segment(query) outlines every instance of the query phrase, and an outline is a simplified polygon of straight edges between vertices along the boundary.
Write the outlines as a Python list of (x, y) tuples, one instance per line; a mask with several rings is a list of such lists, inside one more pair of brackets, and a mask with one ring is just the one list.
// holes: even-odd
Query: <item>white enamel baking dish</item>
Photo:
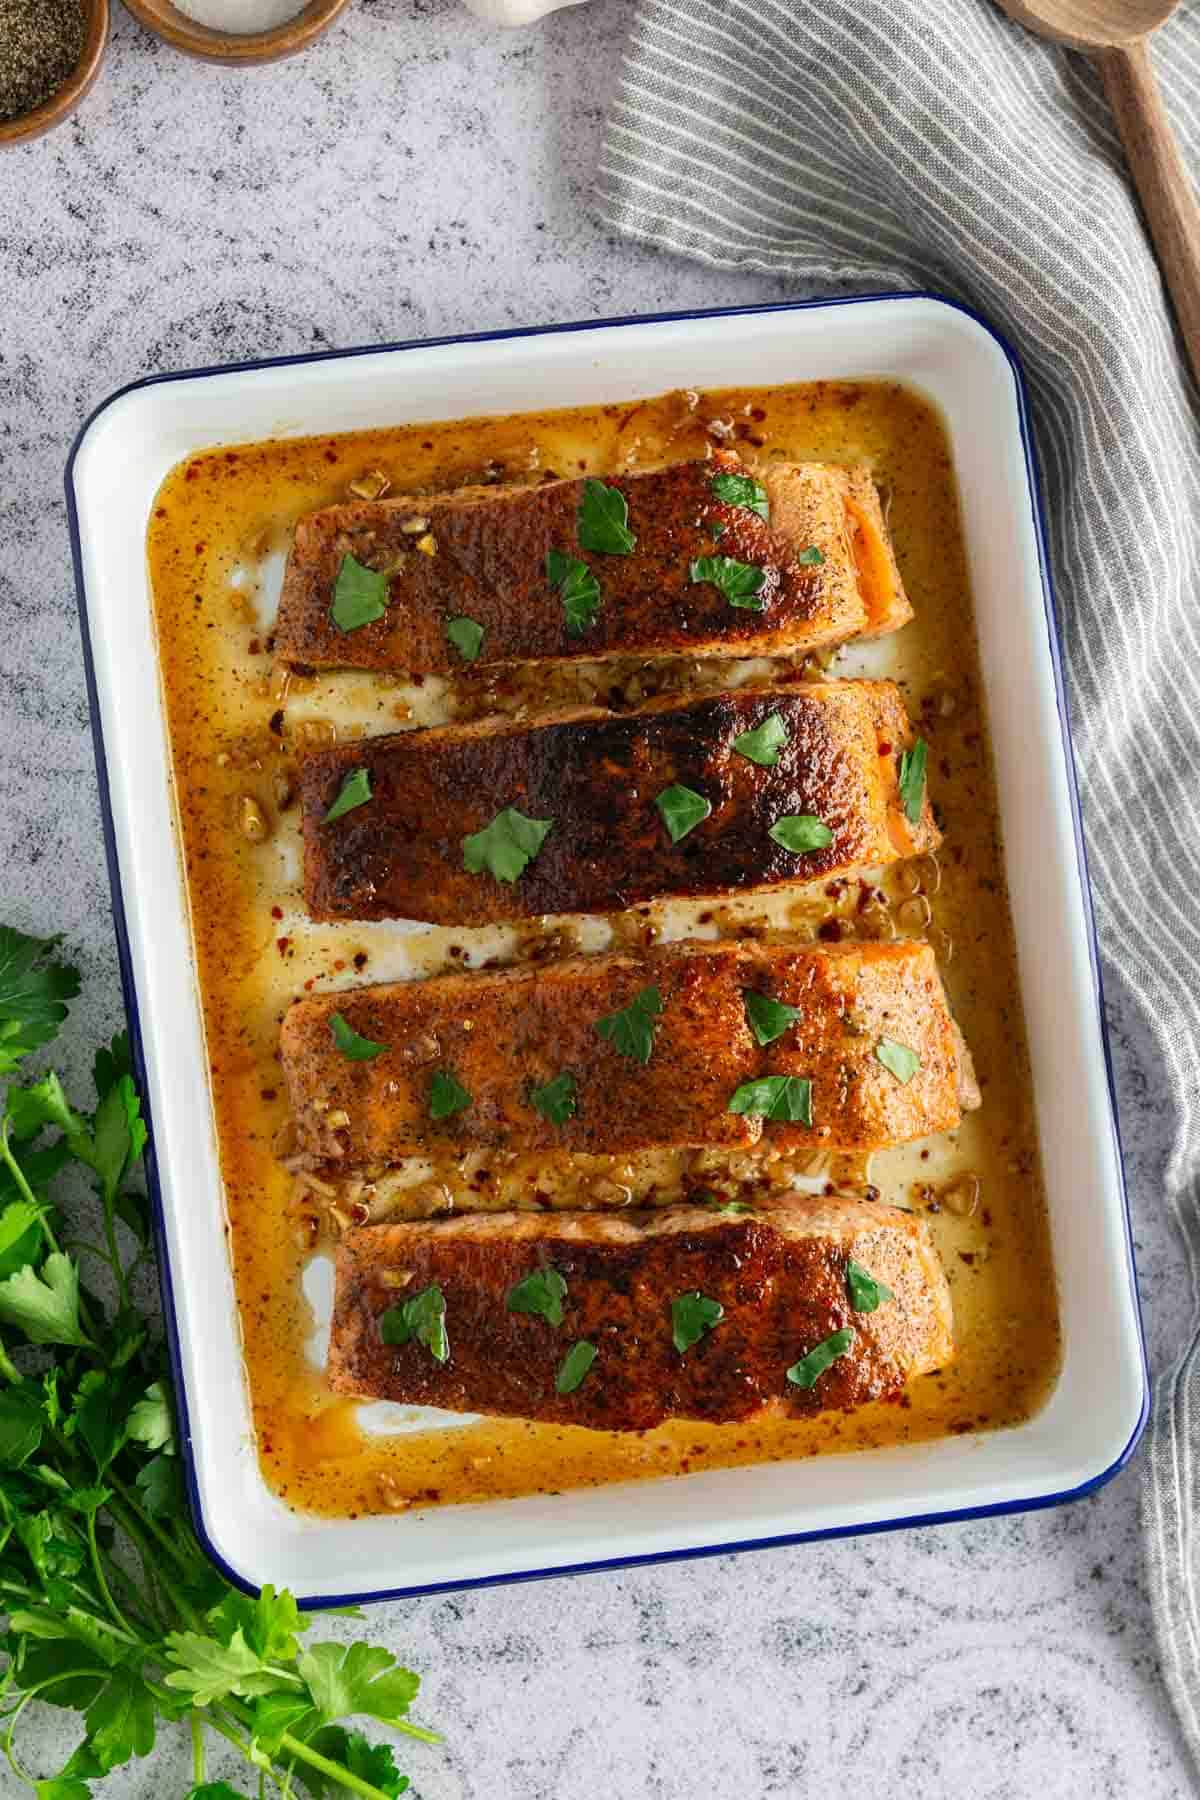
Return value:
[[(154, 378), (114, 394), (83, 427), (66, 473), (78, 590), (123, 978), (138, 1067), (154, 1135), (150, 1179), (158, 1226), (166, 1313), (183, 1413), (190, 1493), (200, 1536), (234, 1582), (285, 1585), (310, 1603), (359, 1600), (1049, 1505), (1094, 1489), (1128, 1459), (1145, 1421), (1148, 1391), (1058, 650), (1021, 376), (1010, 350), (977, 316), (935, 297), (914, 295), (650, 318), (405, 345)], [(254, 1454), (181, 869), (174, 834), (144, 548), (147, 519), (158, 484), (179, 458), (214, 445), (444, 418), (631, 399), (672, 388), (783, 383), (831, 377), (900, 379), (935, 400), (948, 422), (963, 504), (1034, 1073), (1065, 1341), (1063, 1373), (1045, 1409), (1020, 1428), (917, 1445), (536, 1498), (349, 1521), (315, 1521), (290, 1512), (266, 1489)]]

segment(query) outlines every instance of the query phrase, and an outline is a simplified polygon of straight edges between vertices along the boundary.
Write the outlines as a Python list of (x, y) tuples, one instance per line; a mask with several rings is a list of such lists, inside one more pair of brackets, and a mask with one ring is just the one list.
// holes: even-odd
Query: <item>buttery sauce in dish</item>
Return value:
[[(508, 1496), (905, 1442), (1022, 1422), (1043, 1404), (1057, 1376), (1061, 1348), (1029, 1070), (953, 474), (939, 417), (917, 394), (889, 383), (822, 383), (773, 389), (670, 394), (637, 404), (446, 423), (237, 447), (192, 456), (165, 479), (149, 526), (148, 550), (216, 1120), (258, 1453), (267, 1482), (292, 1507), (333, 1517)], [(755, 938), (781, 930), (827, 941), (926, 937), (937, 953), (950, 1002), (973, 1054), (984, 1102), (953, 1134), (860, 1159), (823, 1154), (661, 1150), (595, 1157), (487, 1152), (428, 1157), (332, 1180), (297, 1159), (278, 1059), (279, 1022), (291, 1001), (305, 992), (695, 937)], [(668, 1203), (700, 1188), (767, 1207), (795, 1188), (879, 1197), (925, 1216), (952, 1287), (957, 1355), (945, 1369), (914, 1380), (898, 1401), (796, 1420), (771, 1416), (732, 1426), (674, 1420), (646, 1432), (606, 1432), (507, 1418), (470, 1419), (335, 1398), (324, 1385), (322, 1332), (329, 1313), (329, 1244), (346, 1225), (470, 1210)], [(611, 918), (538, 919), (472, 930), (403, 923), (312, 923), (304, 910), (295, 764), (302, 751), (364, 735), (500, 714), (519, 719), (578, 703), (626, 710), (651, 697), (845, 674), (895, 679), (930, 747), (930, 792), (946, 837), (939, 851), (859, 879), (715, 903), (661, 902)], [(616, 661), (411, 678), (369, 673), (285, 673), (273, 661), (272, 624), (290, 535), (300, 514), (359, 495), (434, 493), (470, 484), (621, 471), (699, 456), (724, 445), (760, 466), (772, 460), (866, 463), (890, 505), (889, 525), (916, 619), (894, 636), (813, 659)]]

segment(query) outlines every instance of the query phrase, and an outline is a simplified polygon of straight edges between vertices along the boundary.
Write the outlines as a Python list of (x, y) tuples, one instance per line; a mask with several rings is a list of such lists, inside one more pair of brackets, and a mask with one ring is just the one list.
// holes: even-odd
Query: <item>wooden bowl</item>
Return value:
[(234, 34), (207, 27), (186, 16), (169, 0), (125, 0), (128, 10), (145, 26), (178, 50), (201, 59), (232, 66), (266, 63), (298, 53), (324, 32), (343, 9), (349, 0), (308, 0), (291, 19), (267, 31)]
[(74, 70), (61, 87), (37, 108), (16, 118), (0, 122), (0, 146), (29, 142), (61, 123), (73, 112), (93, 84), (99, 71), (109, 32), (109, 0), (84, 0), (85, 20), (85, 38), (80, 58)]

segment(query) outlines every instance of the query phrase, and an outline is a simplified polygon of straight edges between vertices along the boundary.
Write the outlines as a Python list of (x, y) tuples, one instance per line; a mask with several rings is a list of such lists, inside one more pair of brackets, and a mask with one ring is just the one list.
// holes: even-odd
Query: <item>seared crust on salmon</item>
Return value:
[[(715, 1422), (743, 1420), (766, 1410), (803, 1415), (897, 1396), (912, 1377), (944, 1365), (953, 1355), (948, 1287), (922, 1221), (888, 1206), (833, 1197), (797, 1201), (785, 1208), (734, 1217), (691, 1206), (656, 1214), (501, 1214), (359, 1228), (340, 1240), (328, 1378), (335, 1391), (417, 1405), (531, 1418), (612, 1430), (644, 1430), (675, 1416)], [(380, 1318), (433, 1286), (443, 1300), (446, 1359), (439, 1362), (420, 1338), (385, 1343)], [(513, 1286), (548, 1268), (562, 1278), (562, 1323), (507, 1306)], [(675, 1346), (671, 1302), (699, 1293), (722, 1308), (720, 1320), (682, 1352)], [(849, 1346), (805, 1387), (786, 1374), (834, 1335), (849, 1329)], [(872, 1311), (856, 1310), (846, 1271), (851, 1260), (890, 1292)], [(596, 1356), (574, 1392), (559, 1393), (557, 1381), (569, 1348), (591, 1344)]]
[[(746, 688), (687, 703), (659, 701), (620, 717), (589, 709), (532, 725), (491, 720), (345, 742), (307, 756), (300, 769), (307, 908), (318, 920), (408, 918), (468, 926), (560, 912), (613, 913), (654, 897), (736, 894), (887, 863), (934, 847), (940, 839), (926, 799), (914, 824), (902, 807), (897, 771), (913, 735), (900, 693), (891, 682), (832, 682), (778, 688)], [(540, 849), (513, 883), (466, 869), (463, 843), (507, 807), (551, 825)], [(684, 786), (710, 805), (711, 811), (676, 844), (655, 802), (672, 786)], [(737, 739), (775, 715), (787, 732), (775, 766), (762, 766), (734, 747)], [(769, 835), (779, 820), (798, 816), (821, 822), (831, 841), (797, 853)], [(371, 798), (330, 821), (325, 816), (355, 770), (366, 771)]]
[[(330, 507), (299, 520), (288, 562), (275, 634), (276, 653), (289, 664), (450, 674), (463, 670), (463, 658), (445, 634), (450, 619), (466, 616), (484, 631), (475, 666), (642, 655), (779, 655), (895, 630), (911, 617), (874, 485), (866, 469), (817, 464), (771, 464), (759, 476), (769, 504), (769, 525), (754, 510), (719, 499), (711, 483), (722, 474), (750, 475), (736, 453), (722, 450), (707, 460), (603, 478), (625, 497), (636, 546), (630, 554), (599, 554), (580, 547), (577, 522), (584, 481), (555, 479), (537, 486), (477, 486), (433, 496), (404, 496)], [(338, 574), (346, 557), (390, 576), (384, 616), (348, 630), (340, 629), (331, 611)], [(573, 634), (560, 592), (547, 577), (546, 556), (553, 549), (587, 566), (600, 584), (600, 603), (590, 624)], [(692, 580), (691, 563), (718, 554), (764, 570), (760, 610), (733, 605), (713, 583)]]
[[(300, 1146), (311, 1158), (348, 1167), (373, 1166), (434, 1150), (486, 1148), (606, 1154), (657, 1146), (749, 1147), (761, 1140), (780, 1147), (869, 1151), (956, 1127), (963, 1105), (977, 1104), (969, 1060), (950, 1014), (932, 949), (916, 942), (822, 945), (678, 943), (644, 953), (577, 958), (551, 964), (354, 988), (297, 1000), (282, 1022), (281, 1055)], [(728, 1110), (737, 1088), (770, 1075), (809, 1082), (811, 1122)], [(596, 1027), (651, 988), (659, 998), (646, 1063), (624, 1053)], [(768, 1044), (758, 1043), (746, 1009), (747, 992), (795, 1008), (798, 1016)], [(576, 1110), (556, 1123), (537, 1109), (532, 1094), (566, 1073)], [(336, 1013), (361, 1038), (384, 1049), (360, 1061), (342, 1055), (332, 1033)], [(437, 1077), (452, 1077), (470, 1101), (442, 1118), (430, 1116)], [(919, 1066), (903, 1080), (879, 1059), (884, 1041), (913, 1052)]]

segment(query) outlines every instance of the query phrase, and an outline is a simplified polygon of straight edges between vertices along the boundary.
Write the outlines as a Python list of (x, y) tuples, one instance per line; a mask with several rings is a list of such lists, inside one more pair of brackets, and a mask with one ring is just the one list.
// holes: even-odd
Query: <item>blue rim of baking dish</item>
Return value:
[(929, 290), (902, 291), (637, 315), (437, 337), (261, 359), (143, 377), (114, 391), (91, 412), (75, 437), (65, 470), (66, 501), (102, 820), (120, 972), (134, 1064), (150, 1134), (145, 1159), (167, 1340), (181, 1428), (181, 1452), (193, 1523), (204, 1550), (229, 1582), (249, 1594), (259, 1590), (218, 1551), (206, 1527), (196, 1474), (148, 1096), (149, 1090), (117, 852), (88, 616), (74, 484), (74, 465), (87, 435), (100, 416), (128, 394), (172, 382), (420, 349), (541, 337), (603, 329), (919, 300), (943, 306), (971, 318), (1002, 350), (1013, 377), (1030, 500), (1095, 999), (1124, 1224), (1126, 1260), (1136, 1322), (1141, 1374), (1141, 1402), (1137, 1420), (1127, 1444), (1109, 1466), (1070, 1490), (966, 1507), (688, 1548), (672, 1549), (462, 1579), (332, 1595), (296, 1596), (301, 1608), (317, 1609), (378, 1602), (714, 1556), (1045, 1509), (1087, 1496), (1112, 1479), (1129, 1461), (1149, 1420), (1150, 1392), (1146, 1352), (1094, 912), (1063, 670), (1062, 638), (1050, 566), (1039, 466), (1031, 428), (1027, 382), (1017, 353), (1006, 337), (971, 305)]

